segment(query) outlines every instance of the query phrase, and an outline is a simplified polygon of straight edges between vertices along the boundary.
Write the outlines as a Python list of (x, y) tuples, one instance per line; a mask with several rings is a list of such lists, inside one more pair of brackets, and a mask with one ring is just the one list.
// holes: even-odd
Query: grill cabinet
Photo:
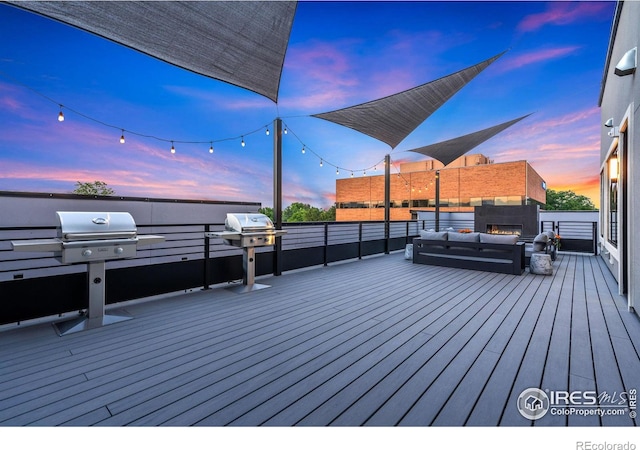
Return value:
[(234, 292), (242, 293), (269, 287), (268, 285), (259, 284), (255, 283), (255, 248), (263, 246), (275, 245), (277, 238), (287, 233), (285, 230), (276, 230), (274, 224), (268, 216), (258, 213), (228, 213), (225, 222), (225, 231), (219, 232), (209, 232), (205, 233), (205, 237), (222, 238), (224, 243), (233, 246), (243, 248), (243, 285), (231, 288)]
[(148, 235), (138, 236), (134, 218), (128, 212), (94, 212), (60, 211), (56, 213), (58, 222), (56, 238), (15, 241), (10, 242), (14, 251), (53, 252), (55, 258), (64, 264), (87, 263), (87, 276), (89, 305), (85, 314), (77, 318), (54, 324), (59, 335), (63, 335), (130, 319), (130, 316), (105, 314), (105, 262), (109, 260), (136, 257), (137, 246), (154, 244), (164, 241), (164, 236)]

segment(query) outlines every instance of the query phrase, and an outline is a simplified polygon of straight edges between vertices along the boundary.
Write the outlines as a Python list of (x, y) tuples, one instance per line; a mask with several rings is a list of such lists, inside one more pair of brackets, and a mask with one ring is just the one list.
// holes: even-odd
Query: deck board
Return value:
[(575, 425), (636, 426), (630, 416), (612, 417), (547, 416), (537, 421), (525, 420), (517, 411), (515, 400), (524, 388), (537, 387), (561, 390), (589, 389), (612, 394), (635, 388), (640, 367), (640, 319), (626, 308), (626, 303), (601, 257), (559, 254), (552, 276), (525, 274), (518, 276), (413, 264), (403, 258), (403, 251), (385, 255), (285, 273), (278, 277), (259, 277), (258, 282), (269, 284), (271, 288), (238, 295), (221, 286), (121, 305), (135, 319), (59, 338), (49, 322), (0, 331), (0, 425), (133, 426), (154, 425), (177, 426), (265, 425), (269, 426), (514, 425), (524, 426)]

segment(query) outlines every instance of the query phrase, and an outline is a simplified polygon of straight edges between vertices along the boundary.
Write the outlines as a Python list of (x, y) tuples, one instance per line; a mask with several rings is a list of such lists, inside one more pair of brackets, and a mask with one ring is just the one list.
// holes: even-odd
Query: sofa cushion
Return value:
[(519, 236), (514, 234), (515, 235), (503, 234), (498, 234), (480, 233), (480, 242), (483, 243), (506, 244), (510, 244), (515, 245), (519, 240)]
[(419, 230), (420, 237), (421, 239), (430, 240), (439, 240), (446, 241), (448, 237), (448, 232), (446, 231), (439, 232), (431, 231)]
[(448, 241), (467, 242), (479, 242), (479, 234), (481, 233), (476, 232), (468, 233), (450, 232), (448, 236)]

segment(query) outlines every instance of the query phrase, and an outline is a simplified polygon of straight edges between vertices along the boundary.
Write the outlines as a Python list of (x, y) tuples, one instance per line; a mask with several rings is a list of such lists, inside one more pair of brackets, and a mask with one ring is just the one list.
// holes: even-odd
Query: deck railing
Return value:
[[(156, 234), (165, 236), (165, 242), (148, 247), (140, 247), (135, 258), (107, 262), (106, 290), (107, 304), (172, 292), (194, 289), (207, 289), (216, 284), (236, 282), (242, 279), (242, 249), (225, 245), (222, 239), (206, 238), (205, 231), (223, 231), (223, 223), (192, 223), (188, 224), (138, 224), (138, 234)], [(56, 227), (0, 227), (0, 325), (87, 308), (86, 264), (65, 265), (59, 262), (52, 253), (15, 252), (11, 248), (11, 240), (51, 238), (56, 236)], [(332, 222), (286, 223), (282, 227), (288, 232), (282, 237), (281, 254), (275, 254), (275, 247), (257, 247), (256, 252), (256, 275), (274, 274), (276, 257), (283, 271), (287, 271), (400, 250), (430, 224), (423, 220), (390, 222), (388, 232), (383, 221), (359, 222)], [(596, 224), (589, 222), (542, 222), (541, 229), (554, 229), (562, 236), (563, 250), (569, 250), (577, 242), (588, 251), (595, 248)], [(473, 223), (458, 223), (454, 228), (473, 228)]]
[[(148, 247), (139, 247), (135, 258), (107, 261), (106, 292), (108, 304), (165, 293), (200, 288), (206, 289), (215, 284), (234, 282), (242, 279), (242, 249), (225, 245), (222, 239), (206, 238), (205, 231), (222, 231), (225, 224), (218, 223), (206, 224), (189, 224), (137, 225), (139, 235), (154, 234), (165, 236), (165, 242)], [(42, 239), (56, 237), (56, 227), (0, 227), (0, 300), (0, 324), (9, 323), (82, 309), (86, 306), (86, 264), (65, 265), (58, 261), (52, 253), (20, 252), (12, 251), (11, 240)], [(283, 227), (288, 233), (282, 237), (282, 270), (287, 271), (317, 265), (322, 265), (401, 249), (418, 234), (419, 224), (415, 221), (391, 222), (387, 237), (384, 222), (342, 222), (286, 223)], [(256, 248), (256, 275), (274, 274), (274, 246)]]

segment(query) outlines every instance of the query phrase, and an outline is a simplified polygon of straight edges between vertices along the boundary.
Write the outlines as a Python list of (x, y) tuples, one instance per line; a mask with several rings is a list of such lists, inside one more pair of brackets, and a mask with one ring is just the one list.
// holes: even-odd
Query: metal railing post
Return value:
[(362, 233), (363, 223), (361, 222), (359, 222), (359, 228), (358, 247), (358, 259), (362, 259), (362, 243), (363, 245), (362, 238)]
[(324, 266), (328, 266), (328, 230), (329, 222), (325, 222), (324, 225), (324, 239), (323, 258)]
[[(203, 277), (203, 290), (207, 290), (210, 289), (210, 283), (211, 285), (210, 276), (210, 269), (211, 265), (210, 258), (210, 238), (205, 235), (204, 242), (204, 261), (203, 272), (204, 270)], [(205, 224), (204, 229), (205, 233), (210, 232), (210, 224)]]

